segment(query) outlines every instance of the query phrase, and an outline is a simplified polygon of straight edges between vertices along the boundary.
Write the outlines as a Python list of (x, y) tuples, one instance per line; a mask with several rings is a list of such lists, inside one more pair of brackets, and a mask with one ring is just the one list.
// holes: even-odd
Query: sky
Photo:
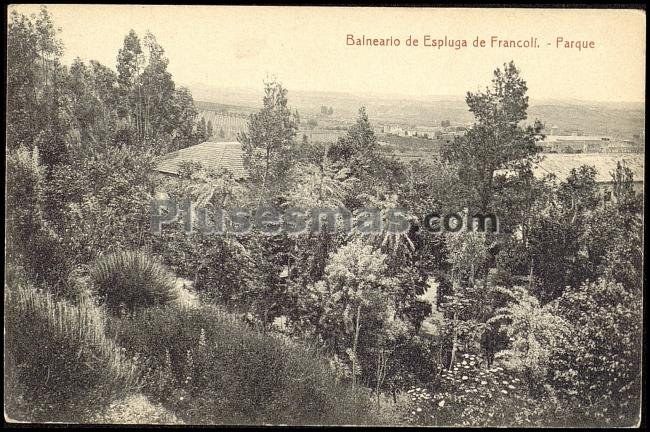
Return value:
[[(531, 99), (549, 99), (618, 102), (643, 102), (645, 98), (645, 12), (636, 10), (485, 9), (265, 7), (87, 5), (48, 5), (65, 47), (63, 61), (68, 64), (76, 57), (86, 60), (94, 59), (114, 68), (118, 51), (126, 34), (133, 28), (142, 38), (149, 29), (163, 47), (170, 61), (169, 68), (176, 82), (190, 87), (197, 84), (214, 87), (260, 89), (266, 77), (274, 77), (291, 90), (344, 92), (348, 93), (463, 96), (466, 92), (482, 89), (489, 84), (495, 68), (513, 59), (527, 83)], [(349, 33), (355, 37), (400, 39), (400, 46), (351, 46), (346, 44)], [(492, 35), (504, 40), (527, 40), (537, 38), (538, 48), (490, 48)], [(423, 46), (426, 34), (431, 39), (466, 40), (468, 47), (459, 49)], [(584, 49), (555, 47), (558, 39), (593, 42), (594, 47)], [(37, 5), (16, 5), (9, 8), (27, 14), (39, 11)], [(486, 41), (485, 48), (471, 46), (477, 37)], [(418, 47), (405, 45), (410, 35), (419, 41)]]

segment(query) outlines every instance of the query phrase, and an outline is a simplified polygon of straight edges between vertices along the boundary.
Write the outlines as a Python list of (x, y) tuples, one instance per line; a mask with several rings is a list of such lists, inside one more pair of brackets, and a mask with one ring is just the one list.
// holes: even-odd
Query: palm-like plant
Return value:
[(332, 165), (328, 159), (324, 158), (319, 164), (304, 164), (297, 167), (296, 176), (297, 181), (288, 196), (288, 205), (304, 209), (315, 208), (335, 208), (344, 207), (344, 200), (347, 194), (351, 192), (357, 179), (349, 177), (349, 169), (345, 168), (339, 169)]
[(530, 379), (540, 378), (545, 375), (549, 357), (553, 349), (563, 338), (567, 337), (570, 331), (570, 324), (554, 313), (549, 305), (541, 306), (538, 300), (523, 287), (515, 287), (508, 289), (498, 287), (494, 289), (510, 298), (508, 305), (497, 310), (487, 323), (493, 325), (505, 322), (503, 329), (511, 342), (511, 347), (500, 352), (498, 356), (506, 359), (516, 368), (528, 375)]
[[(411, 213), (399, 207), (397, 200), (397, 195), (392, 195), (385, 199), (378, 198), (371, 195), (365, 195), (363, 196), (369, 204), (369, 209), (379, 209), (379, 231), (371, 231), (364, 234), (355, 229), (354, 235), (365, 237), (368, 242), (376, 247), (389, 254), (394, 255), (401, 251), (409, 254), (415, 249), (415, 245), (408, 235), (410, 224), (417, 221), (417, 217)], [(362, 220), (367, 219), (367, 212), (362, 209), (355, 212), (353, 226), (358, 226)], [(399, 226), (395, 226), (395, 218), (405, 222)]]

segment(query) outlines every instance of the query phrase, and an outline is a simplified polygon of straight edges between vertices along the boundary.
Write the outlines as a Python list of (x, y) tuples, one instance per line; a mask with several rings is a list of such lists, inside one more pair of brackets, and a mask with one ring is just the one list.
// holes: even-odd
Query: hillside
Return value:
[[(332, 119), (344, 122), (354, 119), (360, 106), (365, 106), (373, 122), (378, 123), (397, 123), (411, 126), (422, 125), (437, 125), (444, 120), (449, 120), (454, 124), (465, 124), (474, 120), (465, 103), (463, 95), (455, 96), (435, 96), (407, 97), (392, 95), (355, 95), (346, 93), (289, 91), (289, 103), (305, 116), (320, 116), (320, 106), (332, 106), (333, 112)], [(539, 119), (549, 127), (558, 126), (560, 132), (569, 133), (577, 129), (591, 134), (606, 134), (627, 139), (645, 129), (645, 109), (642, 103), (618, 103), (542, 100), (531, 100), (528, 118), (532, 120)], [(200, 109), (221, 110), (225, 109), (232, 112), (250, 112), (259, 106), (262, 94), (261, 90), (215, 88), (203, 85), (189, 86), (195, 98)]]

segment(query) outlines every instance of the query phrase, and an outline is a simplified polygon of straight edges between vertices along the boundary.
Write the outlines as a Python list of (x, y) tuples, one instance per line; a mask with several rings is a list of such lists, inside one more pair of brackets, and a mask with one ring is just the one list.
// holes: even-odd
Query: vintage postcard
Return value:
[(6, 145), (4, 337), (4, 420), (8, 427), (21, 423), (220, 425), (369, 425), (457, 427), (633, 427), (641, 424), (646, 24), (645, 9), (498, 8), (65, 5), (14, 5), (6, 7)]

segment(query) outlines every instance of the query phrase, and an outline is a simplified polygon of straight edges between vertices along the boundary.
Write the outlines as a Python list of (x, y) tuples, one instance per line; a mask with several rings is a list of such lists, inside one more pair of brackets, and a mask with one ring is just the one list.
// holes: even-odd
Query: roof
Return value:
[(607, 136), (594, 136), (572, 135), (547, 135), (542, 142), (572, 141), (579, 141), (577, 142), (586, 141), (603, 141), (605, 142), (612, 141), (612, 138)]
[(581, 153), (577, 154), (545, 154), (541, 162), (533, 169), (536, 176), (541, 177), (552, 172), (561, 181), (565, 180), (570, 174), (572, 168), (577, 168), (583, 165), (593, 166), (597, 169), (596, 181), (600, 183), (605, 183), (613, 181), (610, 173), (616, 169), (618, 161), (624, 161), (626, 166), (632, 170), (634, 182), (644, 182), (644, 154), (627, 154), (623, 155), (619, 154), (595, 153)]
[(158, 158), (154, 170), (163, 173), (177, 175), (182, 162), (198, 162), (204, 167), (210, 169), (228, 169), (239, 179), (248, 177), (243, 165), (243, 153), (240, 142), (233, 142), (206, 142), (172, 152), (164, 155)]

